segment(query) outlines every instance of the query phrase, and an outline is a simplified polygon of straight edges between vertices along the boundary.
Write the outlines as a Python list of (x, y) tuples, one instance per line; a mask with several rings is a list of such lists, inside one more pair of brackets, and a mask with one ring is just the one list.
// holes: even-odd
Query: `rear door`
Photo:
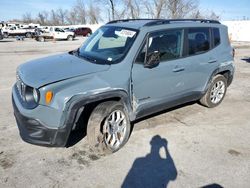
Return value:
[(187, 81), (187, 91), (192, 92), (201, 92), (203, 91), (206, 84), (211, 75), (218, 65), (217, 57), (212, 49), (213, 45), (212, 38), (213, 38), (212, 31), (211, 29), (207, 27), (202, 27), (204, 28), (189, 28), (185, 30), (186, 39), (185, 48), (186, 49), (185, 54), (186, 58), (184, 58), (186, 61), (187, 78), (186, 83)]

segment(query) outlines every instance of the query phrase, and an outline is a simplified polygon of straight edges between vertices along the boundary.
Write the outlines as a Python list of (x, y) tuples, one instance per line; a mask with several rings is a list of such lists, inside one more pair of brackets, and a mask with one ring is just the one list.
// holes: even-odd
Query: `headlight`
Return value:
[(31, 87), (25, 84), (21, 79), (18, 73), (16, 75), (17, 80), (16, 85), (16, 87), (21, 99), (21, 101), (25, 108), (32, 109), (36, 107), (37, 107), (38, 104), (40, 99), (40, 94), (38, 89)]
[(39, 100), (39, 98), (38, 92), (34, 87), (33, 89), (33, 94), (34, 100), (37, 104)]
[(34, 108), (38, 105), (39, 99), (40, 98), (39, 91), (36, 89), (32, 87), (28, 86), (26, 86), (25, 91), (25, 100), (27, 104), (27, 107), (30, 108)]

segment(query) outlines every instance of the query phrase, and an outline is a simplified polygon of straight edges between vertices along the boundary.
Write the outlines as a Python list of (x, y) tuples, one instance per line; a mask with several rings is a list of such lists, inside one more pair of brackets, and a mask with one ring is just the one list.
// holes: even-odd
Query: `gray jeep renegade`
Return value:
[(13, 88), (12, 95), (14, 112), (21, 136), (24, 141), (34, 144), (46, 146), (67, 146), (68, 139), (71, 132), (76, 129), (80, 118), (86, 118), (86, 132), (89, 145), (98, 152), (106, 153), (118, 151), (128, 140), (131, 130), (131, 122), (159, 111), (192, 101), (198, 101), (203, 105), (210, 108), (219, 105), (225, 96), (227, 88), (232, 82), (234, 72), (233, 57), (233, 51), (228, 38), (227, 27), (214, 20), (197, 20), (189, 19), (167, 20), (138, 19), (136, 20), (122, 20), (112, 21), (103, 26), (87, 39), (79, 49), (62, 54), (48, 57), (28, 62), (19, 66), (16, 73), (17, 81)]

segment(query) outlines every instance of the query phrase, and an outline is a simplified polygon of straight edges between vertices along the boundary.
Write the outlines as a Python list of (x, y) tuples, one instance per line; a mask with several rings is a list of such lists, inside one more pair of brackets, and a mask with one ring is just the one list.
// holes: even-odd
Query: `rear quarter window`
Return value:
[(212, 31), (213, 29), (213, 34), (214, 40), (213, 38), (214, 43), (214, 47), (218, 46), (219, 45), (221, 41), (220, 36), (220, 32), (218, 28), (213, 28)]
[(188, 40), (188, 54), (191, 55), (199, 54), (208, 51), (210, 48), (210, 35), (209, 28), (192, 28), (188, 29), (188, 36), (187, 34)]

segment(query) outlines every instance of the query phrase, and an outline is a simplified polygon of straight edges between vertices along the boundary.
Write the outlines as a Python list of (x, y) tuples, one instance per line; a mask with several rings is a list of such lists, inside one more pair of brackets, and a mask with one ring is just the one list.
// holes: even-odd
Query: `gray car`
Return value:
[[(65, 53), (31, 61), (21, 65), (17, 69), (17, 81), (13, 88), (12, 95), (14, 112), (21, 136), (24, 141), (34, 144), (46, 146), (67, 146), (70, 133), (74, 130), (86, 131), (88, 143), (96, 152), (105, 153), (111, 153), (120, 149), (128, 140), (131, 130), (131, 123), (138, 119), (163, 110), (172, 107), (192, 101), (198, 101), (203, 105), (210, 108), (218, 106), (225, 96), (227, 88), (232, 82), (234, 73), (233, 56), (233, 51), (228, 38), (227, 27), (214, 20), (163, 20), (141, 19), (139, 20), (120, 20), (107, 23), (90, 36), (79, 49)], [(79, 126), (85, 128), (78, 130)]]

